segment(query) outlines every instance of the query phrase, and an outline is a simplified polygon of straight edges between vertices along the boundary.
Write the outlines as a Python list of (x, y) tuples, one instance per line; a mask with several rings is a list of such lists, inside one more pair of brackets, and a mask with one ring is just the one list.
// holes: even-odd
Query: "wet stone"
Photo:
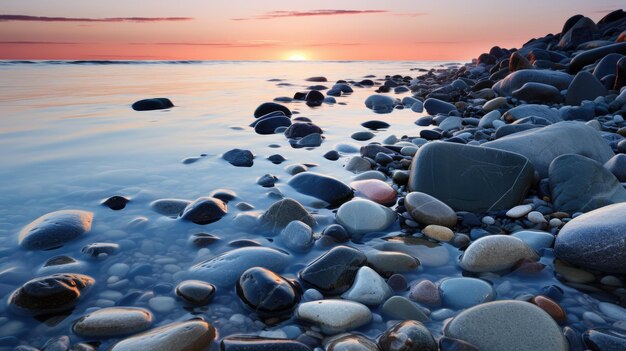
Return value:
[(175, 218), (179, 216), (192, 201), (180, 199), (161, 199), (153, 201), (150, 205), (151, 209), (156, 212), (163, 215)]
[(137, 101), (132, 104), (132, 109), (136, 111), (144, 111), (155, 110), (166, 109), (170, 108), (174, 106), (172, 102), (167, 98), (151, 98), (149, 99), (145, 99)]
[(414, 301), (428, 306), (437, 306), (441, 305), (441, 296), (438, 287), (432, 282), (428, 280), (422, 280), (416, 284), (411, 287), (409, 294), (409, 298)]
[(320, 328), (324, 334), (331, 335), (355, 329), (369, 323), (372, 318), (372, 313), (368, 307), (357, 302), (333, 299), (308, 302), (300, 304), (296, 310), (295, 315), (296, 318), (315, 325)]
[(220, 238), (214, 235), (207, 233), (195, 233), (190, 236), (189, 241), (193, 246), (198, 247), (200, 248), (209, 246), (214, 243), (221, 239)]
[(125, 208), (127, 203), (131, 200), (125, 197), (116, 195), (117, 196), (112, 196), (108, 198), (102, 202), (102, 205), (109, 207), (112, 210), (116, 211), (121, 210)]
[(271, 205), (265, 213), (260, 218), (260, 222), (264, 229), (274, 232), (283, 228), (293, 221), (300, 221), (311, 227), (315, 225), (315, 220), (301, 204), (295, 200), (287, 198), (278, 201)]
[(429, 330), (424, 325), (418, 321), (408, 320), (399, 323), (387, 330), (380, 338), (378, 343), (382, 351), (394, 351), (398, 350), (415, 351), (438, 351), (438, 346)]
[(242, 301), (250, 308), (262, 317), (288, 317), (300, 300), (301, 290), (291, 282), (271, 271), (267, 269), (259, 267), (252, 267), (244, 272), (239, 279), (236, 288), (237, 294)]
[(75, 322), (73, 326), (73, 331), (78, 335), (89, 338), (93, 337), (97, 338), (106, 337), (120, 336), (137, 333), (148, 329), (152, 324), (152, 314), (147, 310), (139, 308), (123, 307), (113, 307), (109, 308), (104, 308), (90, 313), (82, 317)]
[(261, 117), (273, 112), (277, 111), (281, 112), (288, 117), (292, 115), (291, 111), (285, 106), (280, 104), (269, 102), (262, 104), (258, 106), (254, 112), (254, 117), (257, 118)]
[(512, 236), (504, 235), (490, 235), (478, 239), (472, 242), (463, 255), (460, 262), (460, 266), (465, 270), (472, 272), (494, 272), (511, 268), (519, 261), (523, 259), (527, 259), (535, 261), (539, 259), (539, 257), (534, 250), (521, 240)]
[(359, 250), (346, 246), (338, 246), (333, 248), (307, 265), (299, 274), (300, 278), (305, 284), (315, 288), (326, 295), (338, 295), (348, 290), (352, 284), (359, 268), (365, 265), (366, 261), (366, 256)]
[(374, 130), (385, 129), (389, 128), (390, 126), (389, 124), (383, 121), (373, 120), (368, 121), (364, 122), (360, 125), (368, 129)]
[(383, 303), (382, 310), (383, 314), (391, 319), (402, 320), (429, 321), (430, 319), (417, 304), (402, 296), (393, 296)]
[(397, 215), (393, 210), (372, 201), (364, 199), (354, 199), (342, 205), (339, 208), (336, 215), (337, 222), (343, 226), (350, 233), (353, 238), (359, 238), (364, 234), (386, 230), (396, 219)]
[(193, 222), (193, 223), (203, 225), (215, 222), (227, 214), (227, 205), (221, 200), (210, 197), (201, 197), (196, 200), (185, 208), (181, 215), (181, 219)]
[(227, 161), (234, 166), (239, 167), (251, 167), (253, 164), (254, 155), (248, 150), (244, 150), (235, 148), (223, 154), (222, 158)]
[(359, 268), (353, 283), (349, 290), (348, 290), (340, 296), (344, 299), (359, 302), (368, 305), (377, 306), (393, 294), (392, 290), (382, 277), (381, 277), (372, 269), (366, 266)]
[(353, 197), (353, 190), (347, 185), (335, 178), (321, 174), (312, 172), (304, 172), (296, 175), (289, 180), (288, 184), (297, 191), (303, 194), (311, 196), (327, 202), (332, 206), (336, 206), (347, 201)]
[(313, 233), (311, 227), (300, 221), (296, 220), (291, 222), (281, 231), (280, 236), (283, 243), (290, 251), (299, 252), (306, 252), (310, 250), (314, 243)]
[(41, 250), (54, 248), (62, 245), (83, 235), (91, 230), (93, 217), (93, 213), (85, 211), (75, 210), (63, 210), (61, 211), (52, 212), (40, 217), (23, 228), (19, 233), (18, 242), (20, 246), (28, 250)]
[(118, 244), (114, 243), (93, 243), (85, 246), (80, 250), (84, 255), (95, 258), (99, 257), (102, 254), (111, 255), (116, 253), (120, 248)]
[(110, 348), (110, 351), (133, 351), (140, 350), (163, 351), (201, 351), (207, 349), (216, 337), (216, 330), (210, 323), (197, 319), (193, 319), (185, 322), (176, 322), (159, 327), (140, 334), (135, 335), (118, 342)]
[(216, 290), (215, 286), (209, 283), (203, 281), (195, 280), (185, 280), (178, 284), (175, 291), (177, 295), (186, 302), (192, 305), (199, 306), (204, 306), (209, 304), (212, 300), (215, 294)]
[(380, 351), (376, 343), (372, 341), (361, 335), (353, 334), (343, 336), (339, 337), (331, 341), (326, 347), (326, 351)]
[(221, 340), (220, 347), (221, 351), (299, 351), (311, 351), (311, 348), (304, 344), (296, 340), (282, 339), (267, 338), (252, 336), (229, 336)]
[(464, 278), (449, 278), (442, 281), (439, 286), (439, 290), (442, 298), (443, 304), (446, 307), (454, 309), (463, 309), (477, 305), (486, 302), (494, 300), (496, 295), (494, 288), (487, 282), (480, 279), (462, 277)]

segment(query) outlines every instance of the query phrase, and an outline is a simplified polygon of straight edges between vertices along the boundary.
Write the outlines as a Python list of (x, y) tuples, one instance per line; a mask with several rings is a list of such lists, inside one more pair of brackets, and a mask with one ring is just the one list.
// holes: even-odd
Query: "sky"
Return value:
[(522, 1), (466, 0), (345, 0), (341, 1), (247, 0), (110, 0), (106, 1), (74, 0), (1, 0), (0, 5), (0, 59), (156, 60), (281, 60), (292, 59), (327, 60), (469, 60), (497, 45), (508, 48), (518, 47), (531, 38), (559, 32), (567, 18), (579, 13), (597, 20), (624, 3), (616, 0), (526, 0)]

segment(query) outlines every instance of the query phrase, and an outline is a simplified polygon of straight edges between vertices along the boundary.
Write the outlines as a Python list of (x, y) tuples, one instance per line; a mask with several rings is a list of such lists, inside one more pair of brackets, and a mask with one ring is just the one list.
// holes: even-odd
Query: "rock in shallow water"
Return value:
[(304, 223), (298, 220), (296, 220), (289, 223), (280, 233), (280, 238), (287, 249), (296, 252), (306, 252), (310, 250), (314, 243), (313, 233), (311, 227)]
[(315, 225), (315, 220), (301, 204), (295, 200), (287, 198), (278, 201), (271, 205), (269, 209), (260, 217), (260, 222), (263, 228), (271, 232), (274, 232), (283, 228), (293, 221), (300, 221), (311, 227)]
[(574, 154), (566, 154), (558, 157), (550, 164), (549, 175), (551, 193), (555, 209), (568, 213), (587, 212), (608, 205), (626, 201), (626, 191), (614, 175), (601, 164), (586, 157)]
[(140, 100), (136, 102), (132, 105), (133, 110), (138, 111), (144, 111), (153, 110), (166, 109), (170, 108), (174, 106), (172, 102), (167, 98), (152, 98)]
[(596, 270), (607, 273), (626, 273), (626, 244), (626, 203), (621, 203), (600, 208), (577, 217), (565, 225), (557, 236), (555, 244), (555, 255), (562, 260), (581, 267)]
[(266, 247), (243, 247), (226, 252), (190, 267), (190, 275), (211, 283), (219, 287), (229, 286), (235, 283), (239, 278), (243, 272), (252, 267), (262, 267), (274, 271), (280, 271), (285, 268), (290, 261), (291, 256), (285, 252)]
[(127, 307), (112, 307), (110, 308), (104, 308), (90, 313), (82, 317), (75, 322), (73, 326), (73, 330), (77, 335), (90, 338), (91, 337), (99, 338), (104, 337), (122, 336), (143, 331), (149, 328), (152, 323), (152, 313), (146, 309)]
[(326, 351), (379, 351), (377, 344), (372, 341), (361, 335), (355, 334), (349, 334), (337, 338), (328, 343), (326, 347)]
[(463, 255), (460, 262), (460, 266), (464, 269), (471, 272), (493, 272), (508, 269), (514, 266), (519, 260), (528, 259), (536, 261), (539, 257), (534, 250), (521, 240), (515, 237), (507, 235), (490, 235), (478, 239), (472, 242)]
[(460, 277), (462, 278), (449, 278), (444, 280), (439, 284), (439, 288), (443, 303), (444, 306), (454, 309), (463, 309), (494, 300), (496, 295), (495, 290), (491, 284), (483, 280), (474, 278)]
[(181, 199), (160, 199), (153, 201), (150, 205), (151, 209), (156, 212), (163, 215), (171, 217), (178, 217), (192, 201)]
[(227, 205), (221, 200), (210, 197), (201, 197), (196, 200), (187, 206), (181, 215), (181, 219), (193, 222), (193, 223), (203, 225), (215, 222), (217, 221), (227, 214)]
[(482, 351), (500, 351), (505, 350), (528, 351), (540, 350), (567, 351), (568, 345), (559, 327), (550, 315), (535, 305), (525, 302), (504, 300), (485, 303), (463, 311), (458, 315), (445, 327), (444, 332), (446, 336), (466, 341), (474, 345)]
[(185, 280), (178, 284), (175, 290), (176, 294), (188, 303), (197, 306), (204, 306), (210, 303), (213, 298), (215, 294), (216, 290), (215, 286), (209, 283), (197, 280)]
[(40, 250), (49, 249), (60, 246), (90, 231), (94, 213), (80, 210), (63, 210), (61, 211), (52, 212), (40, 217), (23, 228), (19, 233), (18, 242), (21, 247), (30, 250)]
[(353, 283), (354, 279), (359, 268), (365, 265), (367, 258), (360, 250), (346, 246), (338, 246), (333, 248), (307, 265), (299, 274), (302, 281), (306, 284), (318, 290), (326, 295), (338, 295), (348, 290)]
[(248, 150), (244, 150), (235, 148), (223, 154), (222, 158), (227, 161), (234, 166), (239, 167), (251, 167), (253, 164), (254, 155)]
[(383, 231), (391, 225), (397, 218), (397, 214), (393, 210), (372, 201), (364, 199), (355, 199), (341, 205), (336, 214), (336, 221), (340, 224), (350, 233), (353, 238), (358, 239), (361, 235), (373, 232)]
[(355, 329), (370, 322), (372, 318), (372, 313), (368, 307), (360, 303), (351, 301), (332, 299), (323, 300), (303, 303), (298, 306), (295, 313), (295, 317), (306, 322), (311, 323), (319, 327), (323, 333), (331, 335)]
[(384, 114), (392, 112), (394, 108), (395, 100), (389, 96), (377, 94), (378, 95), (372, 95), (368, 97), (365, 101), (366, 107), (372, 110), (376, 113)]
[(195, 319), (184, 322), (175, 322), (125, 339), (117, 343), (109, 349), (112, 351), (135, 351), (139, 350), (162, 351), (202, 351), (208, 348), (216, 336), (216, 330), (212, 325), (205, 321), (198, 319)]
[(421, 147), (413, 159), (408, 186), (410, 191), (419, 191), (430, 195), (442, 201), (454, 209), (472, 212), (479, 212), (511, 208), (519, 203), (525, 196), (531, 184), (534, 170), (532, 165), (524, 156), (511, 152), (503, 152), (488, 148), (451, 143), (436, 142), (427, 144)]
[(450, 207), (441, 201), (425, 193), (417, 192), (411, 192), (405, 196), (404, 204), (412, 218), (419, 223), (423, 225), (439, 225), (452, 228), (457, 224), (457, 215)]
[(94, 279), (86, 275), (78, 274), (62, 273), (36, 278), (29, 281), (13, 292), (7, 301), (12, 310), (21, 314), (38, 316), (41, 315), (47, 315), (70, 310), (77, 304), (82, 294), (88, 291), (91, 286), (95, 283)]
[(421, 323), (417, 321), (408, 320), (397, 324), (388, 330), (380, 337), (379, 344), (380, 348), (384, 351), (395, 351), (399, 350), (406, 351), (438, 351), (438, 346), (429, 330)]
[(254, 112), (254, 117), (257, 118), (261, 117), (273, 112), (278, 111), (282, 112), (282, 113), (288, 117), (292, 115), (291, 111), (285, 106), (283, 105), (271, 102), (267, 102), (262, 104), (258, 106)]
[(311, 351), (311, 348), (301, 342), (294, 340), (284, 339), (264, 338), (253, 336), (228, 336), (221, 341), (220, 347), (221, 351)]
[(359, 268), (353, 283), (349, 290), (342, 294), (341, 298), (362, 303), (366, 305), (370, 305), (374, 306), (378, 305), (388, 298), (393, 294), (392, 290), (382, 277), (381, 277), (372, 269), (366, 266)]
[(303, 194), (311, 196), (327, 202), (332, 206), (337, 206), (353, 197), (353, 190), (347, 185), (335, 178), (321, 174), (312, 172), (304, 172), (296, 175), (289, 180), (288, 184), (297, 191)]
[(259, 267), (252, 267), (244, 272), (239, 279), (236, 288), (237, 294), (242, 301), (250, 308), (262, 317), (288, 317), (293, 309), (299, 303), (301, 293), (300, 289), (291, 282), (277, 274), (267, 269)]
[(385, 206), (391, 206), (396, 203), (397, 192), (390, 185), (383, 181), (376, 179), (369, 179), (365, 180), (354, 181), (349, 185), (356, 190), (356, 196), (365, 198)]

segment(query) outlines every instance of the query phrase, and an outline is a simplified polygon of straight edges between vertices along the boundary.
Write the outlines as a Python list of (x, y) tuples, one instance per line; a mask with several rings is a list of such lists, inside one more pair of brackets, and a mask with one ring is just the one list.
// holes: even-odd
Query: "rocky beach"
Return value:
[[(59, 183), (16, 187), (17, 196), (3, 195), (0, 270), (0, 350), (31, 351), (202, 351), (211, 350), (234, 351), (475, 351), (626, 351), (626, 22), (626, 12), (617, 9), (596, 22), (580, 14), (568, 19), (558, 33), (532, 39), (517, 49), (494, 46), (471, 63), (444, 63), (381, 76), (366, 71), (351, 77), (330, 75), (322, 70), (298, 72), (303, 83), (268, 76), (265, 82), (286, 95), (252, 102), (257, 108), (236, 112), (243, 120), (194, 127), (239, 133), (229, 142), (213, 142), (219, 152), (151, 154), (143, 169), (97, 169), (86, 184), (66, 174)], [(184, 96), (195, 93), (183, 90), (176, 96), (139, 99), (122, 107), (125, 115), (153, 122), (180, 117), (180, 122), (169, 122), (173, 135), (186, 119), (207, 116), (203, 110), (186, 111)], [(142, 148), (142, 136), (156, 144), (185, 144), (185, 139), (163, 137), (147, 132), (108, 139), (106, 148), (129, 138), (136, 140), (128, 155)], [(160, 156), (174, 165), (162, 174), (147, 165)], [(351, 106), (360, 123), (343, 122), (342, 109)], [(13, 213), (19, 199), (34, 209), (28, 216)], [(37, 171), (38, 177), (55, 177), (55, 169)], [(83, 114), (99, 114), (98, 107), (90, 106)], [(394, 130), (402, 118), (412, 121)], [(251, 138), (264, 144), (246, 144)], [(228, 81), (219, 88), (229, 92)], [(203, 147), (202, 140), (188, 144)]]

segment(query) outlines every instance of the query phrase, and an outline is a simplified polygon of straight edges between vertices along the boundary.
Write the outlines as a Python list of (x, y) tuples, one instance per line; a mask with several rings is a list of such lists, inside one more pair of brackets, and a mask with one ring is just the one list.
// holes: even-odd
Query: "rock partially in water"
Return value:
[(265, 338), (253, 336), (229, 336), (221, 340), (220, 347), (220, 351), (311, 351), (311, 348), (300, 342), (295, 340), (283, 339)]
[(20, 246), (28, 250), (42, 250), (49, 249), (61, 246), (67, 242), (75, 239), (91, 230), (93, 216), (92, 212), (77, 210), (62, 210), (49, 213), (38, 218), (23, 228), (19, 233), (18, 242)]
[(212, 325), (205, 321), (198, 319), (194, 319), (184, 322), (174, 322), (125, 339), (117, 343), (110, 348), (110, 351), (135, 351), (140, 350), (163, 351), (202, 351), (207, 349), (216, 337), (216, 330)]
[(363, 197), (367, 199), (386, 206), (391, 206), (396, 203), (397, 191), (385, 182), (377, 179), (369, 179), (365, 180), (353, 181), (350, 185), (356, 191), (355, 194), (358, 197)]
[(555, 255), (559, 258), (574, 265), (607, 273), (626, 273), (626, 246), (622, 243), (626, 242), (626, 203), (620, 203), (597, 209), (577, 217), (569, 222), (562, 228), (557, 236), (555, 244)]
[(385, 95), (378, 94), (376, 95), (372, 95), (368, 97), (365, 101), (366, 107), (372, 110), (376, 113), (384, 114), (386, 113), (390, 113), (393, 111), (395, 103), (394, 99), (390, 97)]
[(601, 164), (586, 157), (574, 154), (567, 154), (557, 157), (551, 164), (549, 170), (549, 178), (553, 204), (556, 209), (567, 213), (586, 212), (605, 206), (626, 201), (626, 191), (615, 176)]
[(288, 138), (302, 138), (314, 133), (323, 134), (322, 129), (318, 126), (312, 123), (308, 122), (297, 122), (292, 124), (285, 130), (284, 135)]
[(351, 301), (332, 299), (308, 302), (300, 304), (296, 310), (295, 317), (306, 322), (313, 324), (320, 328), (323, 333), (329, 335), (337, 334), (358, 328), (370, 322), (372, 318), (372, 313), (368, 307), (360, 303)]
[(145, 111), (154, 110), (167, 109), (175, 106), (168, 98), (151, 98), (149, 99), (145, 99), (137, 101), (132, 104), (132, 109), (136, 111)]
[(359, 302), (366, 305), (377, 306), (391, 296), (393, 292), (389, 286), (382, 277), (381, 277), (372, 269), (366, 266), (359, 268), (351, 288), (340, 296), (344, 299)]
[(353, 190), (347, 185), (335, 178), (325, 175), (313, 172), (304, 172), (296, 175), (289, 180), (288, 184), (297, 191), (303, 194), (311, 196), (327, 202), (332, 206), (337, 206), (347, 201), (353, 197)]
[(239, 167), (251, 167), (253, 164), (254, 155), (248, 150), (244, 150), (235, 148), (223, 154), (222, 158), (227, 161), (234, 166)]
[(115, 195), (110, 197), (106, 199), (102, 202), (102, 205), (106, 206), (115, 211), (121, 210), (125, 208), (127, 203), (131, 200), (127, 198), (127, 197)]
[(381, 312), (389, 318), (395, 320), (405, 320), (426, 321), (431, 320), (417, 304), (402, 296), (392, 296), (382, 305)]
[(283, 228), (293, 221), (300, 221), (312, 228), (315, 224), (315, 220), (301, 204), (295, 200), (289, 198), (285, 198), (274, 203), (268, 209), (260, 218), (260, 222), (264, 230), (274, 232)]
[(387, 330), (380, 338), (378, 343), (382, 351), (394, 351), (398, 350), (409, 351), (438, 351), (438, 346), (429, 330), (420, 322), (411, 320), (407, 320), (399, 323)]
[(382, 231), (389, 227), (397, 219), (397, 214), (392, 210), (387, 207), (366, 199), (354, 199), (340, 206), (336, 214), (336, 221), (340, 224), (350, 233), (353, 238), (358, 238), (364, 234), (375, 232)]
[(85, 255), (94, 258), (99, 258), (101, 254), (110, 255), (115, 254), (119, 250), (120, 246), (115, 243), (91, 243), (81, 248), (81, 252)]
[(534, 250), (521, 240), (515, 237), (507, 235), (488, 235), (480, 238), (472, 242), (464, 253), (460, 262), (460, 266), (465, 270), (472, 272), (494, 272), (511, 268), (520, 260), (525, 259), (536, 261), (539, 257)]
[(495, 290), (492, 285), (485, 281), (480, 279), (464, 277), (459, 278), (449, 278), (442, 281), (439, 285), (439, 289), (444, 306), (447, 307), (458, 310), (468, 308), (476, 305), (494, 300), (496, 295)]
[(441, 296), (438, 288), (432, 281), (428, 280), (423, 280), (411, 287), (409, 294), (410, 299), (424, 305), (431, 306), (441, 306)]
[(383, 121), (375, 120), (371, 120), (362, 123), (361, 126), (373, 130), (386, 129), (390, 127), (390, 124), (387, 123)]
[(221, 287), (233, 285), (246, 270), (253, 267), (262, 267), (274, 271), (280, 271), (286, 267), (291, 260), (291, 256), (285, 252), (266, 247), (242, 247), (221, 254), (195, 265), (190, 268), (190, 275)]
[(259, 267), (252, 267), (244, 272), (239, 279), (237, 285), (236, 290), (239, 297), (245, 304), (262, 317), (288, 317), (293, 309), (299, 303), (301, 293), (300, 289), (291, 282), (277, 274), (267, 269)]
[(357, 272), (359, 268), (365, 265), (367, 258), (360, 250), (346, 246), (338, 246), (333, 248), (310, 263), (299, 273), (300, 279), (306, 284), (318, 290), (326, 295), (338, 295), (343, 293), (349, 289), (353, 283)]
[(289, 127), (292, 123), (289, 117), (282, 115), (275, 116), (271, 116), (266, 118), (260, 118), (254, 122), (254, 129), (257, 134), (266, 135), (270, 134), (274, 134), (277, 128), (284, 127)]
[(277, 103), (270, 102), (266, 102), (258, 106), (254, 112), (254, 117), (257, 118), (261, 117), (273, 112), (277, 111), (281, 112), (288, 117), (292, 115), (291, 111), (285, 106)]
[(516, 153), (496, 150), (488, 148), (452, 143), (435, 142), (427, 144), (421, 147), (413, 159), (410, 172), (408, 187), (410, 191), (419, 191), (430, 195), (442, 201), (454, 209), (475, 212), (506, 209), (517, 205), (525, 196), (532, 182), (534, 169), (528, 159)]
[(411, 192), (404, 197), (404, 204), (412, 218), (419, 223), (423, 225), (439, 225), (452, 228), (457, 224), (457, 216), (453, 209), (444, 203), (436, 198), (425, 193), (417, 192)]
[(76, 334), (83, 337), (92, 338), (112, 337), (132, 334), (146, 330), (152, 325), (153, 319), (151, 312), (142, 308), (122, 307), (111, 307), (94, 311), (82, 317), (75, 322), (72, 329)]
[(527, 157), (531, 162), (541, 178), (547, 178), (549, 166), (554, 159), (563, 154), (577, 154), (585, 156), (603, 164), (609, 160), (614, 154), (611, 148), (596, 130), (582, 123), (574, 122), (560, 122), (541, 128), (534, 129), (517, 133), (483, 144), (483, 146), (518, 153)]
[(308, 252), (312, 247), (314, 243), (313, 233), (311, 227), (301, 221), (296, 220), (289, 223), (280, 233), (280, 237), (284, 245), (290, 250), (294, 252)]
[(175, 218), (179, 216), (192, 201), (180, 199), (161, 199), (153, 201), (150, 205), (151, 209), (156, 212), (163, 215)]
[(366, 253), (367, 259), (367, 264), (380, 274), (386, 277), (390, 276), (395, 273), (401, 273), (410, 272), (416, 269), (420, 265), (420, 261), (416, 258), (406, 253), (390, 251), (385, 251), (371, 250)]
[(380, 351), (376, 343), (361, 335), (355, 334), (349, 334), (347, 335), (341, 336), (329, 342), (325, 349), (328, 351)]
[(369, 131), (359, 131), (361, 132), (356, 132), (351, 135), (351, 138), (358, 141), (366, 141), (372, 139), (375, 135), (375, 134)]
[(219, 220), (227, 214), (227, 205), (221, 200), (210, 197), (201, 197), (196, 200), (187, 206), (181, 215), (181, 219), (193, 222), (193, 223), (203, 225), (215, 222)]
[(216, 291), (216, 287), (209, 283), (203, 281), (195, 280), (186, 280), (181, 282), (177, 285), (175, 290), (176, 294), (182, 298), (186, 302), (192, 305), (199, 306), (204, 306), (209, 304), (212, 300), (214, 296)]
[(626, 350), (626, 334), (623, 330), (619, 331), (606, 328), (600, 328), (596, 329), (590, 329), (583, 334), (584, 345), (591, 350), (612, 351), (617, 351)]
[(94, 279), (86, 275), (78, 274), (62, 273), (36, 278), (27, 282), (12, 293), (8, 300), (9, 307), (14, 311), (21, 314), (38, 316), (54, 314), (70, 310), (79, 302), (81, 295), (88, 291), (91, 286), (95, 283)]
[(424, 101), (423, 106), (427, 113), (432, 114), (430, 115), (443, 114), (448, 115), (449, 112), (456, 110), (456, 108), (453, 104), (434, 98), (429, 98)]
[(444, 335), (450, 337), (466, 341), (483, 351), (498, 351), (507, 350), (528, 351), (543, 350), (568, 351), (568, 345), (559, 327), (549, 314), (533, 304), (520, 301), (505, 300), (485, 303), (463, 311), (448, 323), (444, 330)]

